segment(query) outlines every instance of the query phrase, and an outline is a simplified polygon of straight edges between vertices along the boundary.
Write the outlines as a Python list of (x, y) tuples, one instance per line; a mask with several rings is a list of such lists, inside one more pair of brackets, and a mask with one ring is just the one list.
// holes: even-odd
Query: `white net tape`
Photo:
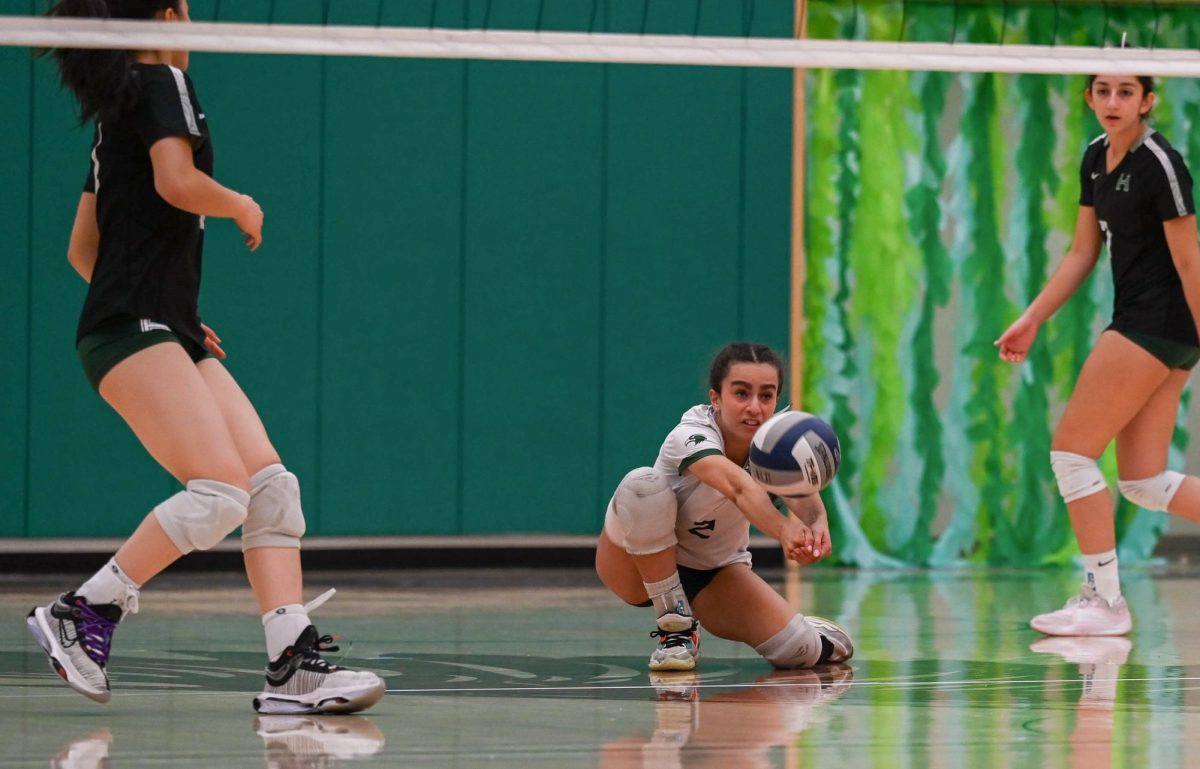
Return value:
[(75, 47), (130, 49), (184, 49), (192, 51), (285, 54), (646, 64), (1054, 74), (1087, 74), (1116, 71), (1167, 77), (1200, 77), (1200, 51), (1173, 49), (1138, 49), (950, 43), (929, 43), (557, 32), (538, 32), (358, 26), (209, 23), (177, 23), (9, 16), (0, 18), (0, 46)]

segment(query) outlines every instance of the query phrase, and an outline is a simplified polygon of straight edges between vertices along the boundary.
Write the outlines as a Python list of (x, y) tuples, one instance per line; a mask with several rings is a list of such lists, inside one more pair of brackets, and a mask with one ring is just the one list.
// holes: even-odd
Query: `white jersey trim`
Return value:
[(154, 330), (171, 331), (170, 327), (165, 324), (153, 321), (149, 319), (140, 319), (139, 323), (142, 333)]
[(93, 167), (94, 185), (94, 193), (98, 194), (100, 190), (100, 164), (98, 154), (98, 149), (103, 140), (102, 123), (98, 120), (96, 125), (97, 131), (97, 141), (91, 153), (91, 158)]
[(168, 67), (174, 77), (180, 97), (183, 114), (188, 127), (189, 132), (193, 135), (197, 136), (201, 135), (192, 105), (188, 94), (186, 82), (183, 72), (179, 69), (173, 66), (168, 65)]
[(1179, 217), (1188, 214), (1179, 183), (1174, 167), (1165, 150), (1155, 142), (1152, 137), (1147, 137), (1144, 142), (1161, 164), (1167, 176)]

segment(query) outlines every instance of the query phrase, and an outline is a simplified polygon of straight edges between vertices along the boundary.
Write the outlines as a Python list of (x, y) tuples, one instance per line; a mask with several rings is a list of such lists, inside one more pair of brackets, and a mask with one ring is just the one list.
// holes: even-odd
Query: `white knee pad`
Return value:
[(251, 478), (251, 494), (248, 513), (242, 527), (243, 550), (264, 547), (300, 547), (300, 537), (304, 534), (306, 527), (301, 505), (298, 479), (281, 464), (272, 464), (261, 470)]
[(1118, 481), (1119, 490), (1126, 499), (1149, 511), (1166, 511), (1170, 502), (1186, 477), (1184, 474), (1169, 470), (1165, 470), (1157, 475), (1147, 479)]
[(214, 546), (240, 525), (246, 518), (250, 495), (241, 489), (221, 482), (203, 479), (188, 481), (185, 490), (174, 495), (158, 505), (153, 511), (159, 523), (167, 535), (183, 554), (197, 549), (206, 550)]
[(615, 491), (606, 516), (605, 529), (611, 539), (631, 554), (640, 555), (660, 552), (676, 544), (675, 526), (678, 508), (675, 496), (667, 481), (654, 468), (642, 467), (629, 472), (622, 480)]
[(777, 668), (788, 669), (808, 667), (816, 664), (822, 652), (822, 645), (819, 633), (802, 615), (795, 615), (785, 627), (765, 642), (755, 647), (756, 652)]
[(1051, 464), (1061, 496), (1068, 503), (1107, 490), (1107, 484), (1095, 460), (1075, 453), (1062, 451), (1050, 451)]

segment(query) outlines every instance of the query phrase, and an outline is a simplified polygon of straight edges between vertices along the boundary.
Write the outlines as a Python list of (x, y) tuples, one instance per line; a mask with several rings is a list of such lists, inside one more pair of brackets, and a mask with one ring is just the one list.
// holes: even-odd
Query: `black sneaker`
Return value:
[(315, 626), (309, 625), (294, 643), (267, 667), (265, 685), (262, 693), (252, 701), (256, 712), (267, 714), (322, 714), (349, 713), (365, 709), (376, 703), (385, 693), (384, 681), (374, 673), (351, 670), (330, 664), (320, 656), (324, 652), (338, 651), (331, 636), (318, 636)]

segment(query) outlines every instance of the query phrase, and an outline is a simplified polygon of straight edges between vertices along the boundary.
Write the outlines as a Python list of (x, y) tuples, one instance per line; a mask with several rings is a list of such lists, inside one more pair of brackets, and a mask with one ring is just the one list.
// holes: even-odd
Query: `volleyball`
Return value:
[(749, 466), (752, 477), (770, 493), (784, 497), (801, 497), (818, 493), (832, 481), (839, 467), (841, 458), (840, 443), (832, 427), (820, 417), (801, 411), (783, 411), (771, 417), (758, 428), (752, 440), (749, 458)]

